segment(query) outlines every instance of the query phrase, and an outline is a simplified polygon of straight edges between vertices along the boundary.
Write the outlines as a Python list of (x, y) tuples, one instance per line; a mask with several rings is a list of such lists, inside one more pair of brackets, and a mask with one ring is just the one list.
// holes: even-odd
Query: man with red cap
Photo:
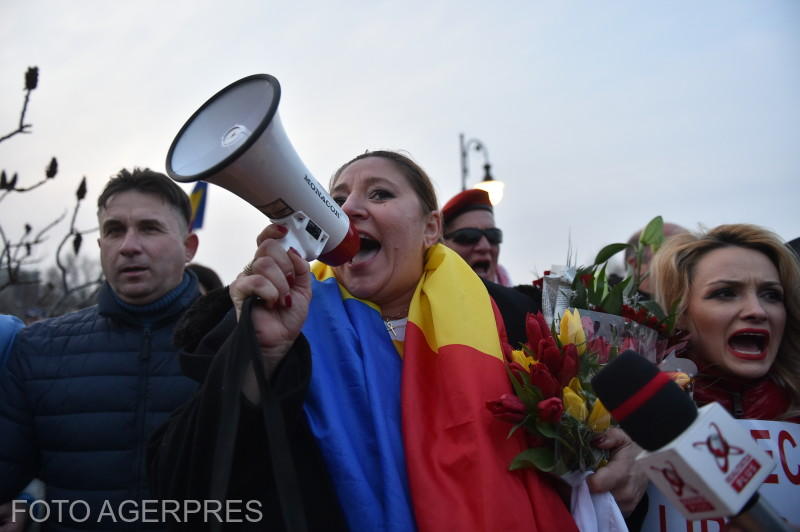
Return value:
[(511, 285), (509, 276), (498, 263), (499, 245), (502, 241), (502, 231), (495, 226), (492, 204), (486, 191), (479, 189), (470, 189), (461, 192), (449, 200), (442, 209), (442, 214), (444, 229), (444, 244), (457, 252), (482, 279), (507, 286)]

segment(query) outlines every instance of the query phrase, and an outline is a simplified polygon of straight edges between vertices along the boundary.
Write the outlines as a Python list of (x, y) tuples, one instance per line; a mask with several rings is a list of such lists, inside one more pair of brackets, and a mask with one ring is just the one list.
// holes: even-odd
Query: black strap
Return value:
[[(252, 364), (260, 390), (260, 402), (267, 438), (269, 456), (285, 530), (289, 532), (304, 532), (308, 530), (301, 492), (286, 431), (284, 418), (280, 403), (274, 395), (274, 391), (265, 377), (251, 316), (254, 297), (249, 297), (244, 302), (239, 322), (233, 334), (231, 349), (232, 353), (226, 369), (225, 387), (222, 396), (220, 423), (215, 454), (213, 461), (211, 493), (212, 499), (221, 501), (226, 498), (228, 485), (230, 480), (239, 415), (242, 385), (247, 367)], [(221, 523), (212, 523), (212, 530), (221, 530)]]
[[(249, 355), (237, 345), (237, 338), (241, 336), (238, 325), (233, 334), (233, 344), (228, 356), (224, 361), (224, 368), (220, 394), (219, 419), (211, 472), (211, 484), (209, 488), (209, 496), (211, 500), (222, 501), (227, 498), (228, 488), (231, 474), (240, 414), (242, 385), (245, 371), (249, 363)], [(222, 522), (211, 520), (209, 529), (216, 532), (222, 530)]]

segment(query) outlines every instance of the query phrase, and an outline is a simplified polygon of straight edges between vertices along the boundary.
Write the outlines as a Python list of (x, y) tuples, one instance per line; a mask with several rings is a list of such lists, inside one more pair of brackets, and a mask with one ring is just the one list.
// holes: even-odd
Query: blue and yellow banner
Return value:
[(206, 203), (208, 183), (203, 181), (198, 181), (190, 194), (191, 210), (191, 221), (189, 230), (190, 232), (202, 228), (204, 219), (204, 215)]

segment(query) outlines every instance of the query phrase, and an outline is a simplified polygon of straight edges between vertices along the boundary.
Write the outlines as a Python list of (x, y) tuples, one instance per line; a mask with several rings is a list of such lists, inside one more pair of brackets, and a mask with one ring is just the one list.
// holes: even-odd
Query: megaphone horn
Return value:
[(347, 216), (303, 164), (285, 133), (277, 112), (281, 92), (278, 80), (267, 74), (256, 74), (238, 80), (218, 92), (202, 105), (182, 127), (170, 146), (166, 162), (167, 174), (178, 182), (206, 181), (227, 189), (250, 203), (274, 222), (286, 226), (290, 231), (281, 241), (286, 248), (293, 247), (307, 260), (318, 259), (330, 265), (338, 265), (348, 261), (359, 251), (360, 241)]

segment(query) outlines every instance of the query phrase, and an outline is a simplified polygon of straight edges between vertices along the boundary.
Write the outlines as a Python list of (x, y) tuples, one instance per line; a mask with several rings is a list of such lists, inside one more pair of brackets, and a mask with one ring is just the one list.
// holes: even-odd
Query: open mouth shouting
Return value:
[(349, 263), (352, 266), (358, 265), (367, 262), (376, 256), (379, 252), (381, 248), (381, 243), (368, 234), (359, 231), (360, 245), (360, 250)]
[(767, 354), (770, 340), (770, 335), (769, 331), (762, 329), (742, 329), (733, 333), (728, 339), (728, 349), (731, 354), (738, 358), (746, 360), (761, 360), (765, 358)]
[(472, 269), (479, 275), (482, 276), (488, 275), (492, 263), (488, 260), (479, 260), (477, 261), (473, 261), (471, 264)]

